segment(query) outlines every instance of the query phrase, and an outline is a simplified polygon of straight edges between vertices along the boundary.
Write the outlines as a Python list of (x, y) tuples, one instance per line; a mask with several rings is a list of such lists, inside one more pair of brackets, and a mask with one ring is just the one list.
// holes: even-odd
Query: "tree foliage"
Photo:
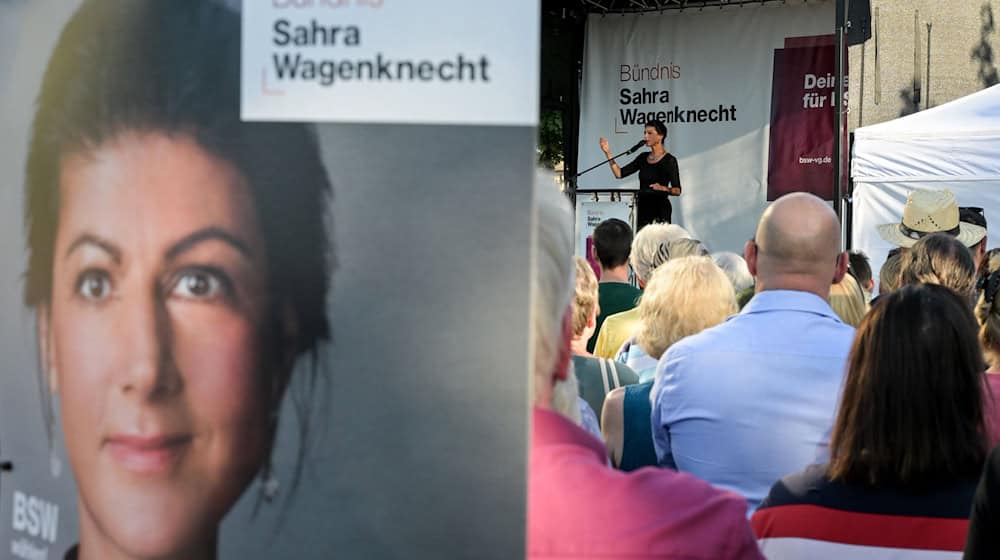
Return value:
[(562, 117), (562, 111), (543, 111), (540, 116), (538, 131), (538, 163), (551, 169), (564, 160)]

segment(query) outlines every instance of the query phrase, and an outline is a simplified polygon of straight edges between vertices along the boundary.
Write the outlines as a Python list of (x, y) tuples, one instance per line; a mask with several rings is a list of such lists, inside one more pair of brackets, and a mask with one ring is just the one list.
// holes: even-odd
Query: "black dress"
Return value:
[(679, 172), (677, 160), (672, 154), (668, 153), (655, 163), (649, 163), (647, 159), (652, 152), (644, 152), (627, 165), (621, 168), (621, 177), (624, 178), (638, 172), (639, 176), (640, 189), (638, 195), (638, 207), (636, 219), (636, 227), (637, 231), (649, 223), (660, 222), (672, 223), (672, 206), (667, 192), (653, 190), (650, 185), (656, 183), (664, 186), (680, 188)]

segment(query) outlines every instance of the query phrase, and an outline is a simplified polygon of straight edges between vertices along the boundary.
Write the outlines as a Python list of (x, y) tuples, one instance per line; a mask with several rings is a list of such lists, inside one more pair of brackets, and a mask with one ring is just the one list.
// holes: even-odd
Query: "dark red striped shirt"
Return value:
[(829, 558), (894, 559), (917, 558), (921, 560), (960, 558), (965, 541), (971, 504), (977, 481), (973, 479), (947, 482), (919, 492), (888, 488), (876, 488), (830, 481), (826, 475), (827, 465), (815, 465), (802, 472), (784, 478), (772, 487), (769, 495), (753, 515), (751, 522), (765, 556), (771, 559), (794, 558), (824, 559)]

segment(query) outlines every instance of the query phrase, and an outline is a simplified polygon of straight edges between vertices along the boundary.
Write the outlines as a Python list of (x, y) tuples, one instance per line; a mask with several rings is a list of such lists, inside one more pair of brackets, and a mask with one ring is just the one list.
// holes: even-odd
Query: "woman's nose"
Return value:
[(123, 338), (122, 343), (126, 358), (120, 382), (121, 390), (126, 393), (133, 393), (140, 398), (156, 398), (171, 394), (179, 390), (181, 383), (172, 358), (170, 321), (163, 300), (154, 293), (138, 301), (122, 302), (124, 307), (122, 326)]

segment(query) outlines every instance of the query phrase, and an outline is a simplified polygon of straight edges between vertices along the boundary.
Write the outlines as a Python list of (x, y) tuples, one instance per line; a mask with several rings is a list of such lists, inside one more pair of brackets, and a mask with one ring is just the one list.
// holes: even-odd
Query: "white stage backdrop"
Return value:
[[(772, 114), (772, 75), (780, 50), (811, 45), (808, 38), (833, 33), (834, 3), (822, 0), (801, 3), (678, 11), (666, 14), (590, 16), (587, 29), (581, 103), (579, 160), (582, 168), (603, 159), (598, 143), (599, 136), (608, 137), (615, 155), (642, 139), (644, 121), (658, 117), (668, 125), (666, 148), (678, 158), (683, 195), (674, 199), (673, 219), (716, 250), (742, 250), (743, 242), (751, 236), (768, 197), (768, 136)], [(833, 78), (814, 74), (811, 85), (801, 72), (782, 89), (795, 96), (794, 88), (817, 94), (801, 103), (804, 110), (829, 101)], [(625, 180), (616, 180), (606, 166), (581, 177), (578, 189), (638, 188), (637, 174)], [(796, 165), (808, 166), (814, 163), (804, 149), (795, 156)], [(623, 166), (640, 152), (619, 161)]]

